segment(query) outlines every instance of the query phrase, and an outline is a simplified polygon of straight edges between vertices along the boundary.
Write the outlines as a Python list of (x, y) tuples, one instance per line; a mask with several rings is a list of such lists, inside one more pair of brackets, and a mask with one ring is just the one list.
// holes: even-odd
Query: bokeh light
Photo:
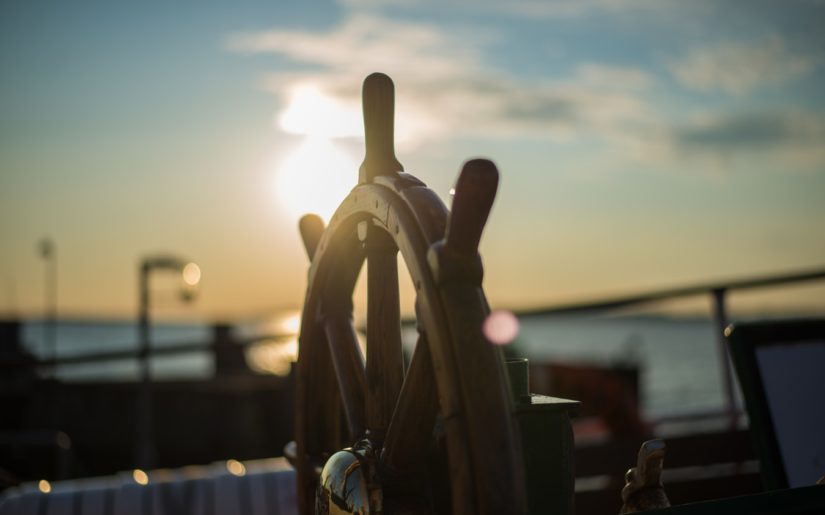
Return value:
[(198, 265), (192, 262), (185, 264), (182, 273), (183, 279), (186, 284), (190, 286), (194, 286), (198, 284), (201, 278), (201, 271)]
[(134, 469), (132, 476), (135, 482), (141, 485), (146, 485), (149, 483), (149, 479), (148, 474), (144, 471), (140, 469)]
[(226, 467), (229, 472), (233, 475), (238, 476), (244, 476), (246, 473), (246, 468), (243, 463), (237, 460), (233, 459), (226, 460)]
[(519, 322), (516, 316), (512, 312), (504, 310), (495, 310), (488, 315), (483, 324), (482, 329), (484, 335), (490, 342), (496, 345), (506, 345), (514, 341), (519, 332)]

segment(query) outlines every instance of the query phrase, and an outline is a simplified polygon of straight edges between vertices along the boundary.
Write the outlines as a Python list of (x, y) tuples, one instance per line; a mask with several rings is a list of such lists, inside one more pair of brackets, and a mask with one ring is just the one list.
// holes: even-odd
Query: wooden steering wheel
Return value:
[[(338, 208), (326, 229), (318, 216), (306, 215), (299, 227), (311, 262), (301, 328), (297, 369), (296, 442), (287, 452), (297, 468), (299, 509), (302, 514), (314, 513), (316, 492), (332, 456), (346, 447), (356, 457), (346, 470), (329, 473), (348, 474), (360, 467), (359, 489), (367, 493), (369, 507), (348, 507), (360, 513), (524, 513), (526, 504), (521, 453), (512, 413), (512, 403), (501, 351), (483, 337), (482, 324), (489, 311), (481, 285), (483, 271), (477, 247), (497, 189), (498, 173), (493, 162), (476, 159), (465, 163), (456, 187), (451, 214), (432, 190), (403, 170), (393, 151), (394, 86), (388, 76), (375, 73), (366, 78), (362, 90), (367, 154), (359, 172), (359, 182)], [(400, 251), (415, 287), (418, 340), (407, 368), (402, 353), (397, 260)], [(366, 361), (362, 355), (353, 325), (353, 290), (364, 261), (367, 265)], [(343, 509), (355, 494), (346, 492), (334, 500)]]

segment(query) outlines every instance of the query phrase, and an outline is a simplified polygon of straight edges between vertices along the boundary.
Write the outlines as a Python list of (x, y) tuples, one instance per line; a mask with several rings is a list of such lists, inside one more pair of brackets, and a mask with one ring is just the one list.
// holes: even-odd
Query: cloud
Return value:
[(385, 17), (361, 14), (351, 16), (340, 26), (328, 32), (277, 30), (231, 36), (228, 42), (229, 49), (253, 53), (269, 52), (282, 55), (298, 63), (320, 65), (339, 72), (348, 71), (359, 76), (378, 68), (403, 69), (407, 63), (425, 66), (427, 71), (436, 73), (442, 76), (451, 74), (457, 60), (461, 60), (464, 67), (472, 67), (477, 64), (477, 54), (468, 49), (467, 45), (451, 46), (453, 39), (442, 30), (431, 24), (398, 22)]
[(264, 86), (284, 100), (303, 85), (315, 87), (344, 104), (360, 106), (360, 84), (363, 77), (374, 71), (382, 71), (394, 78), (399, 89), (397, 122), (399, 139), (406, 137), (408, 143), (430, 141), (447, 135), (534, 138), (565, 138), (578, 134), (602, 134), (635, 124), (648, 115), (643, 103), (630, 90), (646, 88), (652, 80), (638, 69), (584, 64), (567, 80), (545, 81), (527, 81), (491, 67), (483, 59), (483, 49), (497, 39), (498, 34), (466, 28), (445, 28), (425, 23), (399, 22), (377, 15), (355, 14), (328, 32), (277, 30), (232, 36), (227, 43), (230, 49), (242, 52), (278, 54), (311, 71), (274, 72), (267, 77)]
[(420, 10), (427, 7), (437, 7), (441, 9), (472, 10), (476, 12), (480, 10), (517, 17), (532, 18), (578, 18), (594, 13), (603, 13), (614, 14), (639, 10), (654, 11), (667, 11), (680, 4), (680, 2), (669, 2), (665, 0), (518, 0), (503, 2), (496, 0), (435, 0), (339, 0), (339, 3), (351, 9), (412, 8)]
[(613, 66), (591, 63), (587, 63), (580, 66), (577, 71), (577, 82), (593, 87), (608, 89), (631, 90), (643, 90), (647, 89), (653, 85), (654, 79), (646, 72), (638, 68), (628, 67)]
[(664, 0), (660, 1), (642, 0), (557, 0), (553, 1), (541, 0), (520, 0), (513, 2), (498, 2), (494, 0), (488, 3), (495, 6), (497, 10), (519, 16), (528, 17), (555, 18), (576, 18), (595, 13), (606, 13), (612, 15), (640, 10), (651, 11), (666, 11), (674, 7), (675, 3)]
[(780, 37), (773, 36), (760, 42), (742, 42), (728, 43), (693, 49), (680, 59), (672, 60), (669, 64), (670, 71), (683, 85), (691, 89), (705, 92), (722, 91), (735, 95), (742, 95), (763, 87), (767, 87), (792, 81), (809, 74), (819, 62), (810, 57), (790, 51)]
[(823, 141), (825, 137), (825, 118), (819, 114), (797, 113), (748, 113), (701, 118), (691, 125), (675, 130), (674, 135), (679, 145), (687, 149), (713, 148), (720, 150), (750, 150), (792, 145), (807, 145)]
[[(781, 171), (822, 167), (825, 157), (821, 142), (825, 137), (825, 117), (820, 114), (756, 108), (735, 113), (719, 112), (682, 123), (669, 117), (654, 104), (662, 91), (655, 77), (639, 68), (584, 62), (564, 77), (552, 79), (524, 78), (489, 65), (483, 55), (502, 35), (474, 27), (450, 27), (422, 22), (399, 22), (383, 16), (359, 13), (326, 31), (272, 30), (231, 36), (226, 45), (235, 51), (274, 54), (295, 64), (269, 73), (261, 83), (279, 99), (281, 123), (301, 92), (313, 91), (327, 96), (350, 119), (360, 122), (360, 85), (366, 74), (381, 70), (395, 79), (397, 91), (396, 135), (399, 149), (408, 150), (434, 142), (448, 142), (458, 137), (544, 141), (604, 142), (599, 149), (612, 169), (641, 164), (669, 170), (699, 169), (719, 173), (771, 164)], [(798, 74), (809, 66), (808, 60), (789, 58), (783, 44), (772, 39), (770, 66), (786, 67)], [(738, 91), (750, 88), (742, 77), (713, 79)], [(698, 49), (685, 62), (700, 61)], [(324, 123), (324, 113), (318, 113), (312, 123)], [(340, 134), (360, 134), (360, 126), (354, 131), (336, 130)], [(779, 55), (785, 56), (785, 64), (773, 63)], [(740, 57), (747, 52), (734, 45)], [(769, 65), (761, 64), (763, 74)]]
[(695, 171), (715, 174), (769, 167), (781, 172), (800, 172), (821, 170), (825, 162), (825, 148), (820, 144), (825, 138), (825, 114), (820, 112), (780, 111), (763, 111), (707, 115), (700, 116), (688, 123), (673, 126), (649, 127), (646, 137), (633, 139), (627, 150), (630, 157), (637, 161), (661, 166), (690, 168)]
[(716, 116), (700, 120), (691, 126), (680, 128), (673, 133), (675, 143), (681, 154), (700, 153), (708, 156), (719, 164), (748, 161), (753, 164), (773, 166), (784, 172), (820, 170), (825, 163), (825, 148), (821, 144), (825, 139), (825, 114), (816, 112), (763, 112)]

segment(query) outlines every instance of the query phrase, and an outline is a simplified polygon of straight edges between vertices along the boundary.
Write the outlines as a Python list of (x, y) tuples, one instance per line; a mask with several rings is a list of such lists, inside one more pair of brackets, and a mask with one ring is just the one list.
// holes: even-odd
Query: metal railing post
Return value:
[(722, 384), (726, 410), (729, 420), (729, 426), (731, 429), (735, 428), (737, 421), (737, 411), (734, 380), (731, 368), (731, 364), (726, 342), (725, 331), (728, 324), (725, 301), (726, 293), (726, 288), (716, 288), (711, 291), (713, 303), (713, 318), (722, 377)]

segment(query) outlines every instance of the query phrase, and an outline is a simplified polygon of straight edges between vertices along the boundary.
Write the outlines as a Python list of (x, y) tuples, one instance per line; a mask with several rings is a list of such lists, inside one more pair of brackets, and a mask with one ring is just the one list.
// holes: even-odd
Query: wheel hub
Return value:
[(353, 447), (344, 449), (333, 454), (324, 465), (320, 478), (316, 496), (316, 515), (339, 514), (355, 514), (362, 515), (382, 513), (383, 492), (376, 478), (376, 468), (377, 458), (371, 442), (365, 439), (358, 442)]

